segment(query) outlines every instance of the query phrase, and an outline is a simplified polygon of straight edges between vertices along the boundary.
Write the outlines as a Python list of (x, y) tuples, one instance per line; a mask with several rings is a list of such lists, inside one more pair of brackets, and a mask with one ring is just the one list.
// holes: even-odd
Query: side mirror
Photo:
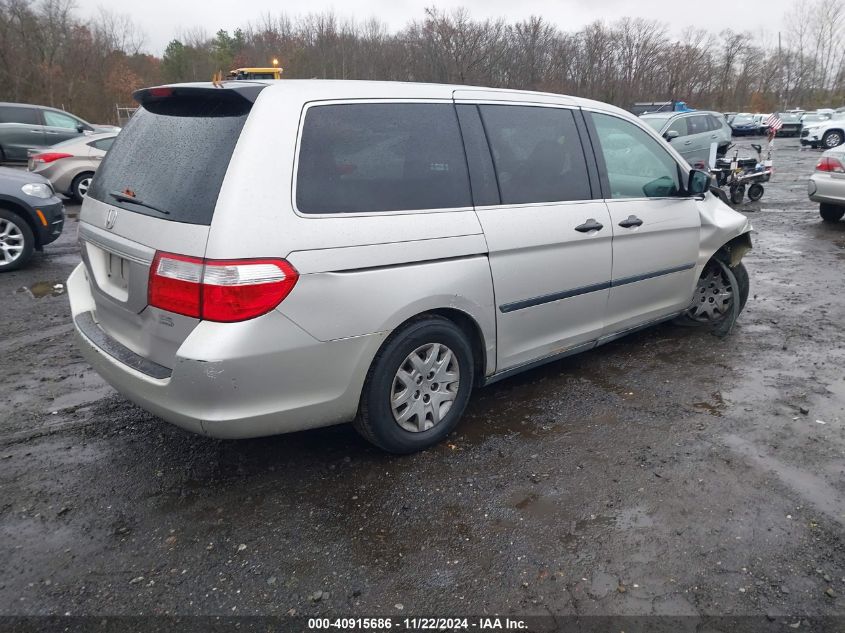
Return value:
[(710, 174), (701, 170), (694, 169), (689, 172), (689, 176), (687, 186), (687, 194), (691, 196), (696, 196), (704, 194), (710, 187), (711, 183), (711, 179)]
[(664, 134), (664, 138), (665, 138), (667, 142), (671, 142), (674, 139), (679, 137), (680, 135), (678, 131), (674, 130), (669, 130)]
[(85, 131), (86, 131), (86, 127), (82, 124), (77, 124), (76, 127), (77, 132), (82, 133)]

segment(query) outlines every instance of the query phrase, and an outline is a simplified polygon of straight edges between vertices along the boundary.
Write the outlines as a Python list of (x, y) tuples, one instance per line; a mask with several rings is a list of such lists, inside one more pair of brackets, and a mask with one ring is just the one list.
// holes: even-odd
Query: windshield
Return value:
[(659, 132), (663, 127), (670, 117), (655, 117), (643, 116), (641, 118), (643, 122), (647, 123), (650, 127)]
[(753, 115), (747, 114), (741, 114), (735, 116), (733, 120), (733, 124), (744, 124), (753, 123), (754, 119)]
[(172, 221), (210, 225), (222, 182), (235, 146), (252, 105), (239, 97), (222, 98), (188, 97), (169, 98), (139, 109), (118, 137), (96, 173), (88, 194), (92, 198), (130, 211)]

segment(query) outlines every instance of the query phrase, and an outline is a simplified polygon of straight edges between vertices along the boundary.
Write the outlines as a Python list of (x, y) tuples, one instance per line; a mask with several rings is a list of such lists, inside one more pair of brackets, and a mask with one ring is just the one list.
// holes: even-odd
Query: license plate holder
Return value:
[(129, 281), (129, 267), (130, 263), (124, 258), (111, 252), (107, 252), (106, 273), (110, 283), (115, 287), (124, 291), (128, 291)]

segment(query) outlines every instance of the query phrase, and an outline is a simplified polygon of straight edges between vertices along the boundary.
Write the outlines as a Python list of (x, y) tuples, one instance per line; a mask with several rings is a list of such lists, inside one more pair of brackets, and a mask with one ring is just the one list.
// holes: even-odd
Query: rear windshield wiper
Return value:
[(126, 195), (123, 193), (114, 191), (108, 194), (117, 201), (130, 203), (150, 209), (163, 214), (170, 215), (169, 211), (158, 208), (150, 204), (144, 202), (134, 197)]

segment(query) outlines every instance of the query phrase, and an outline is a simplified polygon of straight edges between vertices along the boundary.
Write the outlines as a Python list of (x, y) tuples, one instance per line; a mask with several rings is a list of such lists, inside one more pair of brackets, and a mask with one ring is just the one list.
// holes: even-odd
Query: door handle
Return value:
[(692, 140), (689, 140), (685, 142), (684, 145), (690, 145), (692, 144)]
[(717, 139), (718, 137), (719, 136), (715, 134), (710, 137), (713, 139)]
[(630, 214), (628, 218), (618, 223), (618, 226), (625, 228), (640, 227), (643, 223), (643, 221), (637, 217)]
[(38, 130), (32, 129), (29, 131), (32, 133), (36, 133), (40, 134), (43, 133), (42, 130)]
[(590, 218), (584, 223), (580, 225), (575, 227), (575, 230), (579, 232), (586, 233), (593, 231), (599, 231), (603, 229), (603, 225), (592, 218)]

